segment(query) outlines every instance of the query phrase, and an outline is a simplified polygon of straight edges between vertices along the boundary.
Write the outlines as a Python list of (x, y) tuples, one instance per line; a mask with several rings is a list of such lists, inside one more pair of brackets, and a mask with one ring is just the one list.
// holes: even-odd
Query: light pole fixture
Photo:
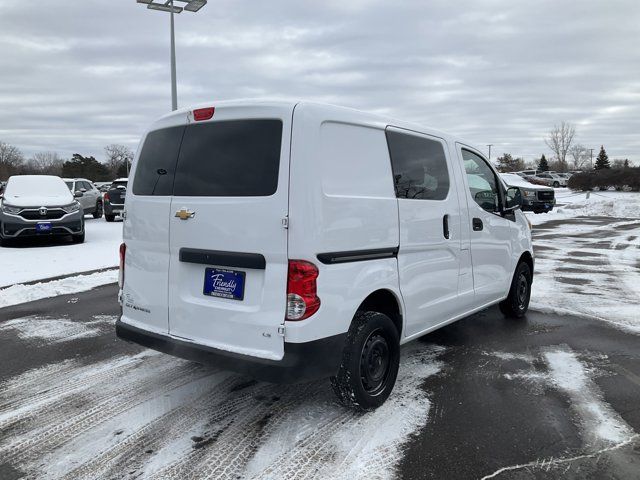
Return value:
[(170, 13), (170, 26), (171, 48), (171, 82), (172, 104), (172, 111), (177, 110), (177, 93), (176, 70), (175, 38), (174, 25), (174, 14), (180, 14), (183, 10), (195, 13), (207, 4), (207, 0), (174, 0), (180, 2), (184, 6), (175, 6), (173, 0), (167, 0), (163, 2), (155, 2), (152, 0), (137, 0), (137, 3), (146, 4), (148, 9), (162, 11)]
[(488, 148), (488, 157), (490, 161), (491, 159), (491, 146), (492, 148), (493, 144), (487, 144)]

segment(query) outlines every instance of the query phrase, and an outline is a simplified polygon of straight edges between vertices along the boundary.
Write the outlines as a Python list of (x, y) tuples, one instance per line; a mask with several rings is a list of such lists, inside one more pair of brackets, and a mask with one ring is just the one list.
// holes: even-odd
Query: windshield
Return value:
[(6, 189), (5, 195), (7, 198), (12, 197), (24, 197), (33, 196), (46, 197), (69, 196), (69, 188), (61, 178), (54, 176), (22, 175), (24, 176), (14, 176), (9, 179)]

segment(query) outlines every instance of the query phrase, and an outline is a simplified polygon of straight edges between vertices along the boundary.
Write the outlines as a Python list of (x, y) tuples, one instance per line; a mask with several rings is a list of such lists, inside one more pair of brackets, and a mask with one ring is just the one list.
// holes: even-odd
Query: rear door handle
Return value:
[(443, 217), (443, 234), (445, 239), (449, 239), (450, 238), (449, 225), (449, 216), (450, 215), (446, 214)]
[(482, 231), (483, 229), (483, 223), (481, 219), (477, 218), (473, 218), (472, 223), (473, 232), (474, 231)]

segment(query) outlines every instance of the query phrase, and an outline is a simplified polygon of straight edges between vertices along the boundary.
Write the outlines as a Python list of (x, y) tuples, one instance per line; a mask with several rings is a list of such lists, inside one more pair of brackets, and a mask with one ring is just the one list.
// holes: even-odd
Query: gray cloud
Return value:
[[(361, 0), (315, 2), (287, 0), (212, 0), (197, 14), (184, 13), (176, 17), (178, 58), (179, 105), (242, 97), (302, 98), (339, 104), (420, 122), (458, 135), (480, 145), (494, 143), (494, 153), (510, 152), (530, 159), (547, 152), (543, 138), (552, 125), (565, 119), (577, 125), (577, 141), (595, 149), (604, 144), (610, 156), (640, 160), (640, 53), (638, 48), (640, 3), (634, 1), (557, 1), (519, 2), (496, 0), (439, 1), (407, 0), (400, 2)], [(102, 157), (102, 146), (116, 142), (135, 147), (146, 125), (169, 109), (168, 14), (147, 10), (133, 0), (89, 0), (66, 2), (0, 0), (0, 140), (19, 146), (23, 151), (54, 150), (66, 155), (76, 152)]]

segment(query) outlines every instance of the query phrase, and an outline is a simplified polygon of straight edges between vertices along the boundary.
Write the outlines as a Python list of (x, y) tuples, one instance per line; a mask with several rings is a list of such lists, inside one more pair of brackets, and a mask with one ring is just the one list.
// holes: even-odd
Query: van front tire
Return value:
[(508, 297), (504, 301), (500, 302), (499, 307), (502, 313), (506, 316), (512, 318), (522, 318), (526, 313), (528, 309), (531, 294), (532, 274), (529, 266), (526, 262), (521, 262), (516, 269), (511, 285)]
[(388, 316), (377, 312), (358, 312), (355, 317), (348, 332), (342, 357), (342, 361), (337, 375), (331, 378), (333, 390), (343, 405), (359, 411), (365, 411), (375, 409), (384, 403), (394, 387), (398, 371), (400, 354), (399, 337), (396, 327)]

